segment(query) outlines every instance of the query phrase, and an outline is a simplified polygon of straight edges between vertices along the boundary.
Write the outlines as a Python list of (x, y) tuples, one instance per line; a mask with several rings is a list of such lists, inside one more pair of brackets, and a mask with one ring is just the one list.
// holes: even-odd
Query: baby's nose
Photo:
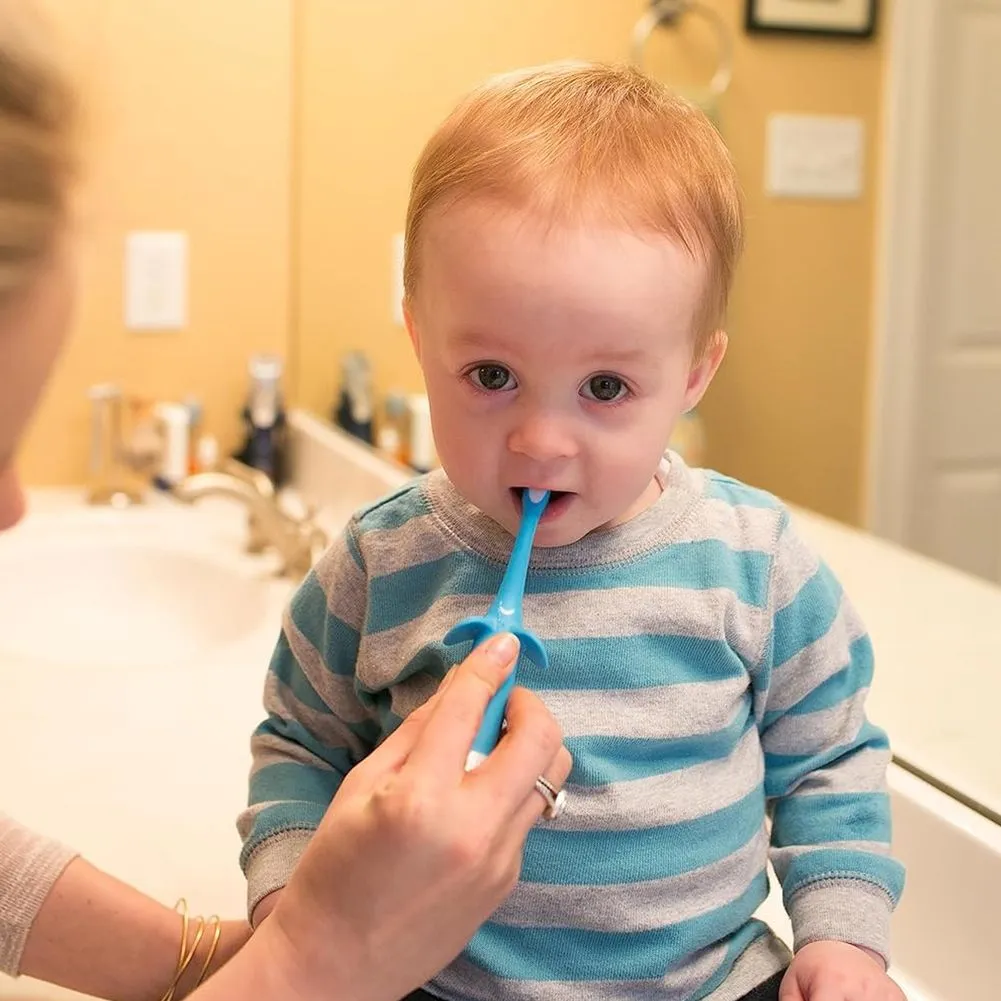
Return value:
[(510, 433), (508, 439), (508, 447), (514, 453), (522, 455), (537, 462), (543, 462), (577, 457), (579, 448), (576, 436), (570, 428), (558, 418), (544, 415), (534, 415), (522, 419)]

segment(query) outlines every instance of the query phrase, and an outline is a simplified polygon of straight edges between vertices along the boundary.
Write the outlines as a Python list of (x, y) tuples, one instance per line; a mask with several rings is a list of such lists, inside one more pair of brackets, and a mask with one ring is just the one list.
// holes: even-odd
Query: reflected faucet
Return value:
[(92, 386), (89, 391), (92, 413), (91, 448), (87, 495), (88, 504), (124, 507), (143, 502), (144, 489), (148, 484), (145, 465), (137, 454), (131, 453), (125, 446), (122, 415), (123, 393), (118, 385), (107, 383)]
[(248, 512), (248, 552), (259, 553), (269, 548), (276, 551), (281, 561), (280, 574), (300, 580), (307, 574), (329, 543), (327, 535), (314, 521), (311, 510), (303, 518), (297, 518), (283, 510), (279, 503), (270, 479), (264, 474), (234, 460), (228, 460), (222, 469), (193, 474), (173, 487), (172, 494), (182, 502), (193, 503), (202, 498), (212, 496), (224, 497), (244, 504)]

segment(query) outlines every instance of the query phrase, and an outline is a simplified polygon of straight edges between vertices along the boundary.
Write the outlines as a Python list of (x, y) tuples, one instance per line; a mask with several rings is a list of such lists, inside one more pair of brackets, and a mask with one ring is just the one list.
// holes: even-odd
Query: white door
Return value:
[(897, 0), (893, 7), (887, 118), (882, 326), (873, 415), (875, 438), (871, 470), (871, 528), (912, 548), (976, 574), (1001, 582), (1001, 0)]

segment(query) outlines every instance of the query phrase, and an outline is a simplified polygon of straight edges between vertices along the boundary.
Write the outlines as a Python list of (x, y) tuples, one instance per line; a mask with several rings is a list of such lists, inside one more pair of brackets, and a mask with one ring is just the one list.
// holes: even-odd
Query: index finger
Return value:
[(430, 784), (458, 784), (465, 773), (465, 761), (483, 717), (487, 705), (508, 678), (517, 660), (519, 645), (513, 634), (503, 633), (494, 636), (473, 651), (455, 671), (448, 689), (440, 696), (407, 762), (407, 769), (414, 769), (421, 780)]

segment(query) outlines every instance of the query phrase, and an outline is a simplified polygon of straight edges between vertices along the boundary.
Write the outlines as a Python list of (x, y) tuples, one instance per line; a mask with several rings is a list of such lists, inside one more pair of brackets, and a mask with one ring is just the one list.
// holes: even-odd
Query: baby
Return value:
[[(265, 722), (256, 730), (248, 809), (240, 820), (251, 913), (266, 916), (345, 774), (434, 691), (445, 671), (466, 651), (443, 648), (442, 637), (460, 618), (484, 612), (499, 584), (519, 520), (523, 487), (552, 490), (527, 581), (524, 620), (548, 648), (548, 670), (522, 660), (518, 682), (537, 691), (560, 722), (575, 762), (563, 815), (532, 830), (517, 888), (457, 961), (426, 986), (430, 996), (450, 1001), (776, 998), (784, 975), (783, 1001), (903, 998), (884, 970), (890, 916), (902, 890), (902, 868), (889, 857), (888, 742), (863, 714), (873, 665), (870, 641), (836, 579), (798, 537), (777, 499), (715, 473), (692, 469), (665, 448), (677, 417), (698, 404), (725, 354), (722, 320), (742, 241), (742, 215), (736, 175), (722, 141), (704, 115), (633, 70), (591, 64), (561, 64), (496, 78), (466, 98), (432, 137), (415, 168), (406, 232), (405, 314), (430, 398), (436, 444), (443, 467), (357, 514), (294, 597), (267, 677)], [(795, 934), (795, 958), (753, 914), (767, 895), (769, 855), (780, 880)]]

